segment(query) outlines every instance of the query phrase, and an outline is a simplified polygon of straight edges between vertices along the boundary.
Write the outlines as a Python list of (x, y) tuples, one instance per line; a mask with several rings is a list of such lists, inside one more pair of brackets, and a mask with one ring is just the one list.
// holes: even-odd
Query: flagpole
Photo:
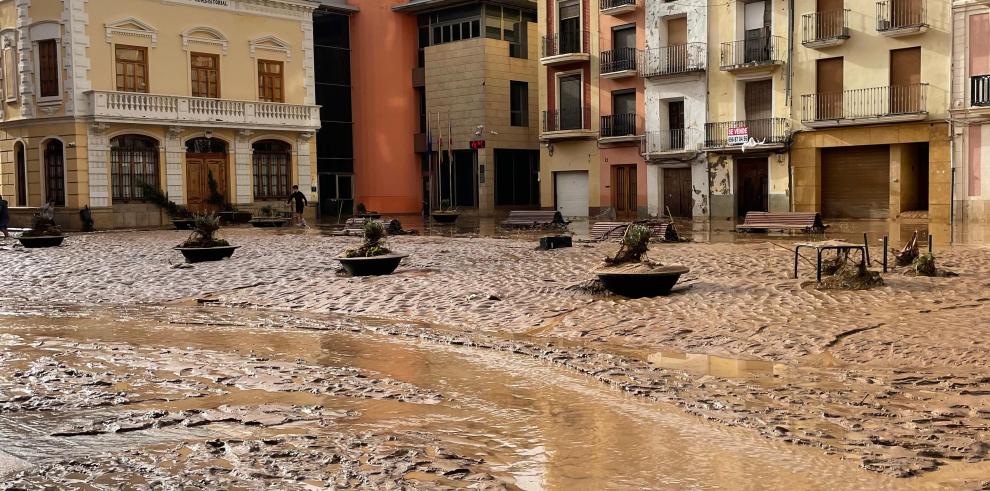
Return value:
[(438, 177), (438, 184), (437, 189), (438, 201), (438, 205), (440, 205), (441, 211), (443, 211), (442, 206), (443, 195), (442, 194), (442, 160), (443, 138), (442, 126), (440, 119), (440, 112), (438, 111), (437, 115), (438, 135), (437, 161)]
[(448, 137), (451, 141), (447, 148), (448, 157), (449, 183), (450, 181), (449, 194), (450, 204), (451, 208), (456, 208), (455, 199), (456, 201), (456, 196), (454, 186), (454, 164), (452, 152), (452, 131), (450, 117), (448, 111)]

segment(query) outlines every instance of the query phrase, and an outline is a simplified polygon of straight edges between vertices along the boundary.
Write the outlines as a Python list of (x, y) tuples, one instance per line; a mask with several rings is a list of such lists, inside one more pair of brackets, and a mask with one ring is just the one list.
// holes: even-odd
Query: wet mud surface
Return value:
[[(922, 278), (889, 273), (884, 287), (862, 292), (815, 291), (804, 263), (799, 281), (787, 278), (794, 257), (771, 243), (661, 245), (656, 253), (666, 264), (685, 264), (693, 269), (672, 297), (636, 300), (580, 294), (570, 287), (583, 281), (610, 247), (590, 244), (553, 252), (535, 252), (532, 243), (514, 240), (414, 238), (393, 239), (392, 247), (413, 254), (391, 278), (341, 278), (328, 257), (355, 240), (307, 235), (268, 235), (234, 230), (227, 238), (244, 246), (233, 260), (183, 269), (162, 244), (174, 238), (170, 232), (73, 237), (79, 244), (39, 253), (4, 247), (0, 254), (13, 254), (12, 274), (0, 278), (0, 300), (11, 306), (41, 302), (149, 306), (141, 309), (114, 308), (103, 334), (82, 336), (74, 323), (99, 315), (88, 307), (8, 313), (23, 329), (0, 329), (0, 428), (40, 427), (46, 438), (101, 439), (148, 433), (171, 436), (140, 444), (175, 457), (191, 444), (204, 451), (211, 440), (230, 448), (265, 443), (253, 431), (318, 426), (333, 439), (408, 442), (428, 437), (470, 466), (465, 477), (411, 469), (403, 475), (417, 486), (517, 486), (527, 489), (594, 484), (617, 488), (690, 482), (701, 487), (718, 487), (695, 472), (719, 473), (717, 463), (686, 470), (674, 465), (652, 473), (627, 463), (617, 471), (626, 479), (608, 480), (553, 461), (545, 440), (542, 456), (477, 452), (478, 442), (450, 438), (450, 433), (394, 406), (447, 411), (463, 402), (433, 378), (395, 372), (386, 361), (362, 367), (295, 352), (298, 340), (254, 338), (251, 348), (219, 349), (210, 342), (152, 337), (127, 326), (151, 321), (187, 332), (225, 332), (232, 329), (311, 330), (330, 336), (376, 336), (375, 350), (384, 336), (436, 350), (462, 350), (562, 367), (566, 373), (603, 382), (645, 405), (685, 410), (687, 424), (733, 430), (733, 442), (766, 447), (770, 460), (794, 453), (816, 481), (797, 483), (777, 474), (776, 466), (748, 461), (730, 477), (777, 487), (819, 488), (835, 472), (852, 488), (979, 488), (990, 484), (990, 346), (981, 326), (990, 325), (990, 248), (948, 248), (939, 254), (939, 263), (960, 273), (959, 278)], [(317, 474), (301, 476), (345, 488), (399, 481), (393, 472), (415, 458), (365, 475)], [(85, 470), (26, 451), (9, 453), (37, 464), (17, 482), (38, 483), (39, 476), (81, 476)], [(140, 457), (114, 464), (122, 451), (109, 451), (97, 466), (116, 465), (133, 480), (150, 478), (133, 470), (156, 468)], [(384, 425), (367, 422), (368, 404), (405, 414)], [(655, 469), (663, 459), (640, 441), (641, 467)], [(656, 431), (642, 416), (619, 434)], [(204, 464), (195, 458), (185, 459), (186, 471), (197, 476)], [(582, 427), (580, 441), (591, 428), (618, 423), (593, 421)], [(247, 314), (227, 307), (261, 309), (269, 313)], [(745, 452), (728, 443), (730, 460)], [(516, 374), (530, 383), (534, 373)]]

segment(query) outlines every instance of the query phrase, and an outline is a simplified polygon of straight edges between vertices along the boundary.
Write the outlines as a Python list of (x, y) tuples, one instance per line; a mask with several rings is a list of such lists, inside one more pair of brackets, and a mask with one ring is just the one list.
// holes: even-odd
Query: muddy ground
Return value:
[[(988, 338), (982, 327), (990, 324), (990, 248), (951, 248), (938, 253), (940, 264), (961, 274), (955, 278), (926, 278), (888, 273), (884, 287), (864, 292), (824, 292), (813, 289), (810, 266), (801, 261), (801, 280), (790, 279), (793, 254), (773, 243), (659, 245), (651, 255), (668, 264), (683, 264), (693, 269), (675, 294), (666, 298), (634, 300), (587, 295), (575, 290), (610, 247), (590, 244), (549, 252), (535, 251), (532, 240), (392, 238), (392, 247), (411, 256), (394, 276), (375, 278), (339, 277), (332, 256), (356, 240), (308, 234), (228, 230), (227, 239), (242, 247), (231, 261), (186, 267), (169, 247), (183, 238), (183, 232), (114, 233), (72, 237), (62, 249), (29, 251), (3, 244), (5, 273), (0, 279), (0, 296), (6, 304), (199, 304), (290, 311), (319, 328), (342, 328), (340, 323), (326, 323), (321, 313), (392, 322), (345, 323), (344, 327), (514, 352), (564, 365), (640, 396), (676, 404), (691, 413), (730, 425), (750, 428), (771, 439), (810, 445), (853, 461), (872, 471), (905, 478), (987, 461), (990, 390)], [(293, 384), (419, 401), (443, 396), (392, 385), (325, 387), (312, 379), (280, 380), (277, 368), (254, 381), (262, 391)], [(710, 360), (708, 370), (670, 368), (657, 353), (672, 351), (666, 359), (680, 359), (679, 353), (723, 355), (730, 365), (742, 358), (768, 361), (770, 368), (754, 376), (710, 369), (718, 359)], [(12, 400), (16, 379), (5, 391), (4, 410), (44, 410), (46, 404), (72, 404), (72, 391), (63, 396), (69, 400)], [(123, 364), (155, 363), (154, 353), (122, 351)], [(82, 399), (111, 405), (120, 395), (94, 389)], [(35, 359), (33, 381), (59, 366)], [(977, 472), (965, 480), (967, 488), (990, 482), (990, 473)], [(248, 383), (249, 376), (224, 378), (226, 384)], [(225, 364), (217, 360), (226, 371), (242, 367), (238, 359)]]

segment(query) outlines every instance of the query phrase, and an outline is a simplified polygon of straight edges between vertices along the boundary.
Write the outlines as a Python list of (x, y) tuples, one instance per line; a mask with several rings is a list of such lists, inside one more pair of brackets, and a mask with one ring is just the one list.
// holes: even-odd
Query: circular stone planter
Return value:
[(58, 236), (46, 236), (26, 237), (22, 236), (17, 238), (24, 248), (44, 248), (60, 246), (66, 238), (65, 234)]
[(619, 271), (613, 272), (603, 271), (597, 273), (605, 288), (616, 294), (630, 298), (662, 296), (668, 295), (681, 276), (689, 272), (689, 268), (682, 266), (667, 266), (651, 271), (631, 271), (623, 272)]
[(256, 218), (249, 221), (249, 223), (254, 227), (261, 228), (269, 228), (282, 227), (289, 221), (281, 218)]
[(194, 224), (194, 219), (171, 219), (172, 223), (176, 230), (191, 230)]
[(461, 213), (454, 213), (436, 212), (432, 214), (432, 218), (438, 223), (445, 224), (453, 223), (457, 220)]
[(336, 258), (341, 264), (345, 270), (353, 276), (375, 276), (392, 274), (399, 265), (402, 259), (408, 257), (408, 255), (400, 254), (391, 254), (387, 255), (370, 257), (358, 257), (350, 258), (340, 257)]
[(231, 257), (236, 249), (241, 246), (220, 246), (218, 247), (201, 248), (181, 247), (175, 247), (174, 249), (180, 251), (183, 255), (187, 263), (192, 263), (212, 261), (217, 261)]

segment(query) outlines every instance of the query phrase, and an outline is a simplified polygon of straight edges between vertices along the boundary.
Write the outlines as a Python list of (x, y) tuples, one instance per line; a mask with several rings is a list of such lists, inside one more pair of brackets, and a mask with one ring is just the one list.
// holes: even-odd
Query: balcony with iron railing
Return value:
[(607, 15), (620, 15), (634, 11), (637, 7), (636, 0), (600, 0), (600, 13)]
[(641, 77), (648, 78), (671, 76), (704, 71), (706, 66), (707, 52), (707, 43), (689, 43), (648, 49), (642, 53), (639, 68)]
[(253, 129), (315, 131), (321, 127), (319, 106), (178, 96), (141, 93), (89, 90), (91, 116), (98, 122), (125, 122), (155, 124), (179, 124), (187, 126), (226, 127)]
[(542, 37), (542, 48), (541, 63), (548, 66), (578, 62), (585, 62), (590, 60), (590, 37), (588, 31), (576, 30), (566, 30), (556, 33), (552, 33)]
[(802, 123), (806, 126), (814, 128), (864, 124), (883, 122), (898, 122), (923, 120), (927, 118), (927, 92), (928, 84), (915, 84), (903, 86), (888, 86), (847, 90), (841, 92), (808, 94), (802, 96)]
[(621, 142), (636, 141), (640, 139), (639, 126), (639, 116), (635, 113), (629, 113), (625, 114), (617, 114), (600, 116), (599, 139), (602, 143), (614, 143)]
[(986, 75), (981, 75), (971, 76), (970, 92), (971, 106), (977, 106), (979, 107), (990, 106), (990, 74)]
[(705, 123), (705, 141), (703, 146), (707, 149), (728, 151), (741, 149), (751, 139), (761, 148), (765, 149), (780, 148), (788, 143), (790, 136), (790, 123), (788, 118), (766, 118), (747, 120)]
[(542, 131), (539, 137), (544, 140), (588, 138), (595, 138), (598, 134), (591, 128), (591, 108), (587, 106), (542, 111)]
[(637, 62), (639, 58), (639, 52), (634, 48), (617, 48), (610, 50), (600, 52), (600, 74), (602, 78), (611, 79), (623, 78), (637, 75)]
[(647, 132), (642, 140), (641, 152), (643, 156), (649, 160), (672, 159), (681, 159), (690, 158), (696, 155), (701, 143), (699, 130), (692, 128), (676, 128), (660, 131)]
[(747, 70), (764, 67), (772, 67), (783, 64), (786, 58), (787, 46), (786, 39), (768, 34), (744, 40), (725, 43), (721, 45), (720, 69), (724, 71), (732, 71)]
[(925, 0), (885, 0), (876, 3), (877, 17), (877, 31), (882, 35), (892, 37), (906, 36), (925, 32), (929, 27), (927, 16)]
[(822, 48), (835, 46), (843, 44), (849, 37), (848, 20), (849, 10), (836, 10), (803, 14), (802, 19), (802, 45), (811, 48)]

